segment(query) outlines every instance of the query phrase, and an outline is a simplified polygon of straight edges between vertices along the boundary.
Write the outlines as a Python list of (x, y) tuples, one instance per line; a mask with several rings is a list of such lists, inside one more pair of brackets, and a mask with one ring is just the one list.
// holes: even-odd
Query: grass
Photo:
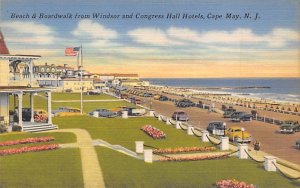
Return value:
[(211, 160), (188, 162), (157, 162), (150, 164), (144, 163), (144, 162), (106, 148), (100, 147), (96, 148), (98, 156), (104, 176), (106, 187), (131, 187), (129, 188), (142, 187), (146, 188), (165, 187), (179, 188), (186, 187), (196, 187), (205, 188), (216, 187), (212, 185), (217, 181), (223, 179), (232, 179), (234, 178), (240, 181), (244, 181), (247, 183), (256, 185), (261, 188), (267, 187), (278, 188), (286, 188), (299, 187), (300, 185), (292, 182), (280, 176), (279, 173), (271, 172), (267, 172), (262, 169), (262, 165), (253, 162), (249, 160), (241, 160), (236, 158), (232, 158), (219, 160)]
[[(134, 107), (135, 105), (131, 103), (129, 103), (125, 101), (102, 101), (100, 102), (84, 102), (83, 105), (83, 110), (86, 114), (87, 113), (97, 108), (115, 109), (121, 106), (129, 106)], [(66, 106), (69, 107), (80, 108), (80, 102), (52, 102), (52, 110), (56, 110), (60, 107)], [(47, 100), (43, 98), (40, 96), (34, 96), (34, 108), (37, 109), (42, 109), (47, 110)], [(62, 100), (73, 100), (74, 96), (71, 95), (77, 95), (77, 93), (73, 94), (59, 93), (53, 93), (53, 95)], [(24, 95), (23, 98), (23, 108), (30, 107), (30, 104), (29, 95)], [(10, 98), (10, 108), (12, 111), (14, 102), (12, 95)], [(100, 97), (101, 95), (99, 96), (95, 95), (93, 96), (85, 96), (90, 98), (88, 99), (96, 99)], [(103, 94), (104, 99), (105, 98), (110, 99), (116, 99), (114, 98), (108, 98), (112, 96)], [(18, 101), (16, 99), (16, 105), (18, 105)], [(54, 96), (52, 100), (56, 100)], [(68, 98), (68, 95), (70, 95), (70, 98)]]
[[(144, 118), (146, 117), (124, 119), (120, 118), (96, 118), (85, 116), (79, 116), (75, 117), (55, 117), (52, 121), (56, 124), (61, 128), (79, 128), (86, 129), (90, 134), (93, 139), (102, 139), (112, 144), (118, 144), (123, 146), (134, 151), (135, 147), (135, 141), (144, 141), (148, 145), (161, 148), (171, 147), (188, 146), (211, 146), (211, 144), (202, 142), (197, 138), (193, 136), (187, 136), (186, 131), (179, 131), (164, 123), (159, 121), (154, 118)], [(155, 140), (139, 129), (144, 125), (149, 124), (163, 131), (167, 135), (166, 139)]]
[[(80, 100), (80, 93), (52, 93), (52, 100)], [(86, 100), (111, 100), (116, 99), (115, 97), (105, 94), (102, 94), (98, 95), (83, 95), (83, 99)]]
[(53, 151), (47, 151), (7, 156), (0, 157), (0, 187), (10, 188), (23, 187), (38, 187), (42, 188), (49, 187), (79, 188), (83, 187), (83, 182), (81, 165), (80, 154), (79, 149), (61, 149)]

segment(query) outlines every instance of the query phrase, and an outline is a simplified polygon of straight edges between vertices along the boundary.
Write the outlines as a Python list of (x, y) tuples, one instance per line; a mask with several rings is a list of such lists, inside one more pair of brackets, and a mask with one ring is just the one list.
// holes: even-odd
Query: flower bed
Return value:
[(245, 182), (241, 182), (237, 180), (233, 179), (233, 180), (228, 179), (230, 180), (221, 180), (217, 182), (216, 183), (217, 188), (254, 188), (256, 187), (252, 184), (246, 184)]
[(151, 126), (152, 125), (146, 125), (142, 127), (141, 130), (148, 134), (150, 136), (154, 139), (161, 139), (166, 137), (166, 134), (162, 131), (156, 128)]
[(206, 147), (185, 147), (173, 148), (157, 149), (154, 150), (153, 153), (159, 154), (163, 154), (170, 153), (168, 154), (178, 153), (187, 152), (204, 151), (212, 151), (216, 150), (216, 147), (210, 146)]
[(158, 161), (194, 161), (203, 160), (220, 159), (226, 158), (230, 157), (226, 154), (215, 154), (213, 155), (194, 156), (190, 156), (176, 157), (166, 157), (158, 159)]
[(21, 144), (34, 143), (43, 142), (47, 142), (54, 141), (55, 138), (53, 137), (39, 137), (35, 138), (28, 138), (17, 140), (12, 141), (8, 141), (0, 142), (0, 147), (3, 146), (8, 146)]
[(8, 149), (4, 150), (0, 150), (0, 156), (9, 155), (19, 154), (24, 153), (31, 152), (44, 151), (58, 149), (59, 147), (59, 145), (57, 144), (49, 144), (51, 145), (34, 146), (27, 146), (19, 148)]

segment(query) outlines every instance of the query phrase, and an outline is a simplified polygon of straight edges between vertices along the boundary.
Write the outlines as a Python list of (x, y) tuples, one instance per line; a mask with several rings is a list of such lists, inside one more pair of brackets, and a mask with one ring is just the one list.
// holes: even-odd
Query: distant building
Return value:
[[(36, 65), (33, 67), (34, 77), (37, 81), (40, 87), (57, 87), (59, 86), (59, 82), (64, 73), (60, 70), (53, 64), (49, 65), (46, 63), (43, 65)], [(29, 74), (28, 71), (27, 73)]]
[(104, 90), (102, 89), (106, 88), (106, 81), (104, 81), (100, 79), (95, 79), (94, 77), (93, 82), (94, 89), (100, 90)]
[(88, 78), (84, 78), (83, 77), (82, 82), (80, 78), (61, 78), (59, 86), (58, 91), (67, 92), (80, 92), (81, 84), (82, 83), (83, 90), (84, 92), (94, 90), (93, 79)]
[(101, 73), (103, 74), (99, 74), (99, 79), (106, 81), (110, 81), (114, 80), (115, 77), (114, 74), (109, 74)]
[(138, 74), (114, 74), (114, 79), (123, 80), (139, 80), (139, 78)]

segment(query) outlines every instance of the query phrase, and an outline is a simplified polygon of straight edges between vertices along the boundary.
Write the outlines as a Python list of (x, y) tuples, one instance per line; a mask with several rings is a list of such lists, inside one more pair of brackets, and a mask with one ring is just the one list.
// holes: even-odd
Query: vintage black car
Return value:
[(189, 118), (186, 112), (179, 110), (177, 111), (175, 111), (172, 116), (172, 119), (178, 121), (188, 121), (189, 119)]
[(161, 95), (163, 96), (160, 96), (158, 100), (161, 101), (168, 101), (168, 97)]
[(221, 136), (225, 135), (226, 125), (226, 123), (221, 121), (212, 121), (214, 122), (209, 122), (208, 127), (207, 125), (207, 130), (212, 134), (216, 135)]
[(288, 121), (284, 121), (284, 122), (280, 127), (280, 132), (283, 133), (291, 133), (289, 134), (293, 133), (298, 132), (300, 131), (300, 126), (298, 122), (299, 121), (295, 121), (289, 120)]
[(223, 116), (225, 118), (230, 118), (233, 113), (237, 111), (236, 110), (232, 108), (229, 108), (225, 110)]
[(188, 107), (192, 107), (196, 106), (196, 104), (190, 100), (188, 99), (183, 99), (178, 101), (174, 104), (178, 107), (184, 108)]
[(231, 121), (236, 122), (251, 121), (252, 121), (253, 117), (252, 114), (248, 114), (244, 112), (234, 112), (231, 116)]

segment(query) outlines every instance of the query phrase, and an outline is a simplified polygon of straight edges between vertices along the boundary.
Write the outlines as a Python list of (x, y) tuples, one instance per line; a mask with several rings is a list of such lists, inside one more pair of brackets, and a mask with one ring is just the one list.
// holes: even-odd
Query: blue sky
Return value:
[[(43, 61), (59, 64), (67, 63), (74, 64), (74, 59), (64, 56), (63, 52), (65, 47), (83, 44), (87, 70), (97, 66), (97, 72), (119, 71), (124, 72), (136, 72), (146, 77), (168, 77), (159, 71), (170, 66), (176, 67), (170, 77), (196, 77), (243, 76), (246, 69), (251, 65), (256, 66), (261, 64), (277, 67), (278, 71), (261, 71), (256, 76), (268, 75), (273, 76), (299, 76), (299, 49), (299, 1), (295, 0), (253, 1), (181, 1), (177, 0), (173, 1), (98, 1), (94, 0), (78, 1), (56, 0), (52, 1), (14, 0), (1, 0), (1, 28), (6, 38), (7, 45), (12, 53), (40, 53), (43, 57)], [(176, 20), (162, 19), (75, 19), (11, 19), (11, 13), (24, 14), (29, 13), (31, 17), (32, 13), (59, 14), (69, 13), (90, 14), (97, 13), (123, 14), (140, 13), (144, 15), (175, 13), (202, 14), (206, 16), (210, 13), (224, 16), (226, 13), (230, 13), (243, 15), (248, 12), (253, 15), (259, 13), (260, 19), (256, 20), (250, 19), (240, 19), (236, 20), (222, 19), (217, 20), (207, 19), (202, 20), (196, 19), (187, 20), (181, 19)], [(230, 76), (227, 69), (219, 70), (219, 66), (225, 66), (240, 71)], [(204, 74), (202, 70), (210, 70), (215, 67), (215, 74)], [(192, 70), (179, 68), (183, 63)], [(252, 75), (250, 71), (246, 76)]]

